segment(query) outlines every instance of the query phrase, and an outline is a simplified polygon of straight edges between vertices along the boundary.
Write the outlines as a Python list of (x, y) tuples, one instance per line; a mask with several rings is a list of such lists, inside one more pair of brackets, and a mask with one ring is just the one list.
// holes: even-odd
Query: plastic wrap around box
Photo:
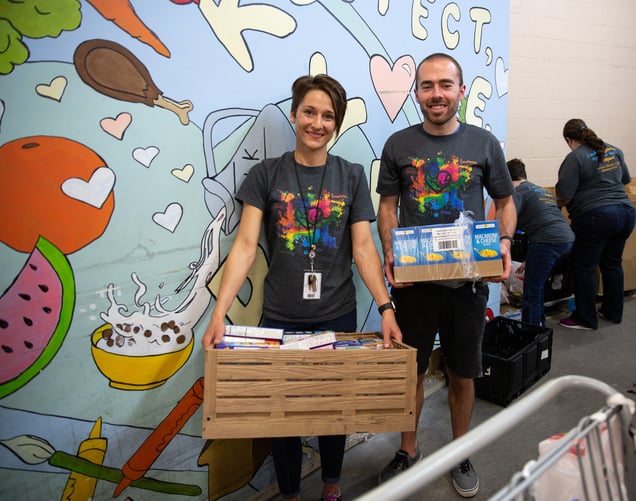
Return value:
[[(248, 350), (220, 350), (210, 349), (205, 352), (205, 382), (202, 437), (207, 439), (329, 435), (368, 432), (406, 431), (415, 429), (416, 350), (402, 343), (394, 343), (392, 349), (324, 350), (290, 350), (270, 349)], [(382, 337), (377, 333), (337, 333), (338, 340)]]
[(552, 329), (538, 326), (499, 316), (486, 323), (482, 350), (483, 376), (475, 380), (475, 390), (478, 397), (503, 406), (507, 405), (530, 387), (550, 370), (552, 351)]

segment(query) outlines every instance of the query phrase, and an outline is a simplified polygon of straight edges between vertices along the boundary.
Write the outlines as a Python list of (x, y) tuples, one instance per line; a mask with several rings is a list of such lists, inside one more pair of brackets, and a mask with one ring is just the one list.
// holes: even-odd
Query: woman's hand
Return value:
[(201, 340), (204, 350), (208, 349), (212, 346), (220, 343), (224, 335), (225, 331), (225, 324), (223, 319), (217, 320), (213, 314)]

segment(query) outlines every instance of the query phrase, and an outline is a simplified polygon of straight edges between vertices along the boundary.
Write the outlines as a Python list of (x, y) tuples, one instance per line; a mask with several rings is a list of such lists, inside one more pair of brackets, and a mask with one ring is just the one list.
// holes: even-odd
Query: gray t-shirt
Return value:
[(505, 198), (513, 194), (514, 189), (501, 146), (492, 133), (475, 126), (462, 123), (455, 133), (444, 136), (433, 136), (424, 131), (422, 124), (411, 126), (391, 135), (384, 146), (376, 191), (381, 195), (400, 196), (399, 223), (400, 227), (453, 223), (462, 211), (476, 221), (485, 219), (484, 188), (493, 199)]
[(623, 205), (634, 206), (625, 192), (624, 185), (628, 184), (631, 180), (630, 174), (625, 163), (623, 152), (619, 149), (607, 143), (603, 161), (599, 163), (597, 153), (588, 146), (582, 145), (568, 153), (560, 166), (556, 188), (557, 197), (570, 200), (566, 207), (570, 218), (574, 219), (584, 213), (604, 206), (625, 204)]
[[(267, 317), (284, 321), (310, 322), (335, 319), (353, 311), (356, 306), (356, 295), (353, 283), (351, 225), (363, 221), (375, 221), (375, 215), (371, 201), (368, 182), (362, 166), (349, 162), (338, 156), (328, 155), (326, 167), (308, 167), (296, 164), (291, 151), (277, 158), (264, 160), (252, 168), (235, 196), (240, 202), (254, 206), (264, 212), (264, 226), (269, 268), (264, 284), (264, 313)], [(311, 244), (316, 245), (316, 258), (313, 270), (322, 272), (322, 283), (320, 299), (303, 299), (303, 285), (305, 274), (310, 268), (308, 253)]]
[(528, 181), (524, 181), (515, 188), (513, 196), (517, 212), (517, 229), (524, 231), (529, 241), (548, 243), (561, 243), (574, 241), (575, 236), (563, 214), (557, 206), (553, 195), (548, 189), (540, 187)]

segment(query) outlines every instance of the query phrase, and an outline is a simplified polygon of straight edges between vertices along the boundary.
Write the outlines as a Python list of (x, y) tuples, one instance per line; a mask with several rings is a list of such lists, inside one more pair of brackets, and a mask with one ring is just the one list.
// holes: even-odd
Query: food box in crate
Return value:
[(486, 323), (482, 351), (483, 376), (475, 380), (475, 390), (478, 397), (503, 406), (507, 405), (530, 387), (550, 370), (552, 351), (552, 329), (538, 326), (520, 321), (499, 316)]
[[(382, 432), (415, 430), (416, 349), (395, 341), (391, 349), (325, 350), (288, 350), (272, 349), (250, 350), (224, 350), (208, 349), (205, 353), (205, 381), (202, 437), (206, 439), (328, 435), (361, 432)], [(366, 340), (381, 337), (380, 333), (336, 333), (338, 340), (359, 339)]]

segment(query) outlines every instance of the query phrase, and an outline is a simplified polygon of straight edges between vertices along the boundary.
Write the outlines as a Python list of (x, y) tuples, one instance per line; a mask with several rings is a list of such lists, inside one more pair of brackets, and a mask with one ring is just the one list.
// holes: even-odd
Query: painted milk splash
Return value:
[(205, 312), (210, 302), (210, 295), (205, 285), (220, 267), (220, 238), (226, 215), (226, 209), (222, 208), (206, 230), (201, 243), (201, 254), (198, 262), (190, 263), (191, 275), (176, 288), (177, 294), (194, 279), (194, 283), (187, 297), (173, 311), (163, 308), (168, 299), (157, 295), (153, 304), (141, 301), (148, 288), (133, 271), (131, 277), (137, 288), (133, 303), (140, 309), (127, 315), (128, 309), (126, 305), (117, 303), (114, 293), (115, 288), (113, 283), (108, 285), (107, 294), (110, 306), (107, 312), (101, 312), (100, 316), (104, 322), (110, 324), (113, 328), (104, 330), (103, 337), (95, 344), (99, 348), (108, 352), (130, 356), (141, 356), (162, 354), (180, 350), (189, 344), (193, 336), (193, 327)]

